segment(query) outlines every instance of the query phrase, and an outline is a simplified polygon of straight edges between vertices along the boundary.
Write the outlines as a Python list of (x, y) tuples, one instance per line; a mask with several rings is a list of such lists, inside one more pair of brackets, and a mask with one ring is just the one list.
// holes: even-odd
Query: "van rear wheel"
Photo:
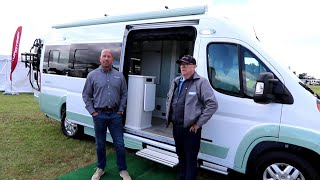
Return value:
[(83, 126), (70, 122), (66, 117), (66, 113), (64, 110), (63, 113), (61, 121), (61, 128), (64, 135), (68, 137), (75, 138), (80, 138), (83, 134)]
[(251, 171), (253, 179), (260, 179), (267, 180), (271, 179), (280, 180), (284, 179), (301, 180), (319, 180), (319, 175), (310, 162), (299, 156), (290, 153), (284, 152), (270, 152), (270, 153), (263, 155), (252, 165), (253, 169), (248, 171)]

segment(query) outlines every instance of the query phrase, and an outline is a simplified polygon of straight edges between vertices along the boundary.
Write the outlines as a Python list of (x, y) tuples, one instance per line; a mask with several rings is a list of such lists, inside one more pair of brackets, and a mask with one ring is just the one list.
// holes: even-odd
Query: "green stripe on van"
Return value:
[(261, 142), (270, 141), (286, 143), (295, 145), (309, 149), (319, 154), (320, 154), (320, 147), (319, 149), (320, 141), (320, 133), (316, 132), (308, 131), (307, 129), (303, 129), (298, 127), (287, 126), (281, 125), (281, 129), (279, 133), (279, 139), (275, 134), (277, 130), (278, 126), (276, 125), (264, 125), (253, 129), (248, 133), (246, 135), (241, 142), (236, 153), (235, 159), (234, 170), (244, 173), (246, 169), (248, 159), (250, 154), (252, 150), (257, 144)]
[(291, 126), (281, 125), (279, 136), (279, 141), (282, 142), (299, 146), (304, 147), (313, 151), (319, 154), (320, 154), (320, 147), (319, 149), (320, 141), (320, 134), (318, 130), (318, 132), (310, 131), (307, 129), (303, 129), (299, 127), (295, 127)]
[[(278, 138), (276, 137), (262, 137), (257, 139), (248, 147), (247, 147), (245, 155), (241, 157), (239, 157), (238, 152), (240, 148), (241, 150), (240, 145), (236, 154), (234, 168), (232, 168), (236, 171), (243, 173), (245, 173), (248, 159), (249, 159), (249, 156), (254, 147), (261, 142), (270, 141), (278, 141)], [(237, 166), (235, 165), (239, 165), (240, 162), (243, 165), (241, 166)]]
[(66, 96), (58, 96), (42, 93), (39, 94), (40, 110), (43, 112), (47, 114), (51, 117), (55, 119), (60, 120), (61, 118), (61, 111), (62, 103), (63, 105), (66, 101)]
[(85, 115), (77, 113), (71, 112), (72, 111), (67, 111), (67, 118), (72, 120), (76, 120), (75, 121), (90, 125), (94, 126), (92, 117), (90, 116)]
[(245, 135), (240, 143), (236, 152), (235, 160), (234, 165), (234, 169), (236, 169), (240, 172), (244, 172), (248, 158), (249, 155), (254, 146), (259, 143), (267, 140), (268, 141), (277, 141), (277, 138), (279, 130), (279, 125), (277, 124), (271, 124), (267, 125), (262, 125), (255, 127), (252, 129)]
[[(200, 152), (206, 154), (224, 159), (226, 158), (229, 150), (228, 148), (216, 145), (210, 142), (202, 141), (201, 142)], [(89, 116), (81, 114), (68, 111), (67, 112), (67, 118), (73, 120), (93, 126), (93, 121), (91, 116)], [(126, 147), (133, 149), (141, 149), (142, 147), (142, 143), (140, 142), (134, 141), (130, 139), (126, 138), (125, 137), (125, 141)], [(90, 135), (94, 136), (94, 133), (92, 127), (90, 131), (88, 127), (87, 131), (87, 133), (85, 129), (85, 133)], [(107, 138), (107, 140), (112, 142), (112, 140)]]
[(203, 141), (201, 141), (200, 150), (201, 153), (206, 154), (220, 158), (225, 159), (227, 156), (229, 149), (225, 147), (219, 146), (209, 142)]

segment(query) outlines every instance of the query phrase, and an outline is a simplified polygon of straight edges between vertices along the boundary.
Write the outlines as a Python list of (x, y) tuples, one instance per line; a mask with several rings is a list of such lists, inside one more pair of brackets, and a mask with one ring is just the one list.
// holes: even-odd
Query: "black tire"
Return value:
[(66, 117), (66, 113), (65, 109), (66, 108), (62, 109), (62, 114), (61, 125), (61, 129), (64, 135), (71, 138), (77, 138), (77, 139), (82, 137), (83, 135), (83, 126), (70, 122)]
[[(297, 155), (286, 152), (271, 152), (263, 155), (259, 158), (251, 165), (251, 169), (249, 169), (250, 179), (262, 180), (267, 179), (279, 179), (283, 178), (287, 179), (289, 175), (293, 180), (297, 179), (302, 180), (320, 180), (318, 173), (309, 161)], [(278, 178), (272, 177), (272, 173), (275, 176), (280, 177)], [(294, 172), (299, 175), (293, 176)], [(284, 171), (286, 167), (288, 170)], [(291, 169), (290, 172), (288, 169)]]

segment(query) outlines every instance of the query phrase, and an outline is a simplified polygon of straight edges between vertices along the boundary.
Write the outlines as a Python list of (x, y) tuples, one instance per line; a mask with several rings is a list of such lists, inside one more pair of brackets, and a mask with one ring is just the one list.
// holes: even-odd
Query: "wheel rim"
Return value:
[(276, 163), (271, 165), (266, 168), (263, 174), (263, 179), (266, 180), (305, 180), (305, 179), (302, 173), (298, 169), (291, 165), (284, 163)]
[(71, 136), (75, 135), (78, 130), (78, 125), (69, 121), (67, 118), (65, 118), (64, 125), (66, 133), (70, 136)]

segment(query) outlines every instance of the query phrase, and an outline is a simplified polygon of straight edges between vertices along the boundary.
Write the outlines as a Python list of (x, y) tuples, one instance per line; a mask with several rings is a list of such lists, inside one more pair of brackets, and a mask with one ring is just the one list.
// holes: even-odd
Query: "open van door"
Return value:
[[(122, 45), (121, 60), (121, 70), (130, 85), (130, 80), (133, 76), (146, 77), (148, 81), (148, 85), (152, 81), (155, 85), (155, 108), (148, 108), (152, 113), (152, 117), (157, 117), (163, 119), (165, 122), (165, 106), (167, 94), (169, 90), (171, 81), (176, 77), (180, 75), (179, 68), (175, 61), (185, 54), (193, 54), (195, 48), (197, 33), (196, 27), (200, 21), (197, 20), (183, 20), (185, 21), (163, 22), (150, 23), (131, 25), (127, 25), (125, 31)], [(136, 108), (136, 103), (130, 104), (130, 91), (133, 90), (129, 88), (128, 91), (127, 112), (131, 108)], [(126, 122), (130, 121), (127, 115)]]
[(166, 128), (166, 100), (171, 82), (174, 78), (180, 75), (179, 67), (176, 63), (177, 59), (186, 54), (193, 55), (196, 42), (198, 20), (182, 20), (184, 21), (160, 22), (141, 24), (127, 25), (125, 31), (122, 45), (121, 60), (121, 69), (128, 83), (128, 91), (127, 106), (124, 129), (127, 134), (148, 139), (142, 142), (144, 148), (136, 154), (145, 158), (170, 166), (176, 166), (178, 162), (175, 152), (174, 142), (172, 132), (172, 127)]

